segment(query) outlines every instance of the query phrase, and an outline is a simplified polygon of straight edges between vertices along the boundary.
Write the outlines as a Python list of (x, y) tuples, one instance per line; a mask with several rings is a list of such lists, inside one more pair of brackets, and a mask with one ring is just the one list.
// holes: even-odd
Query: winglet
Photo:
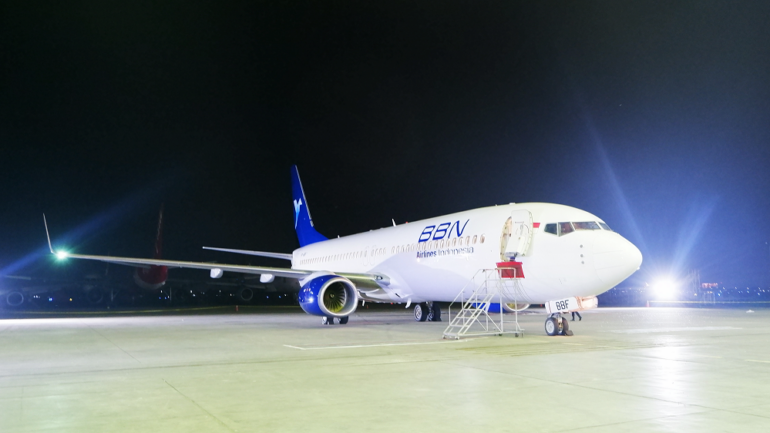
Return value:
[(154, 243), (154, 248), (153, 259), (162, 259), (162, 240), (163, 224), (163, 220), (164, 204), (161, 204), (159, 213), (155, 244)]
[(49, 232), (46, 219), (45, 214), (43, 214), (44, 224), (46, 232), (49, 249), (52, 254), (55, 254), (54, 250), (53, 250)]

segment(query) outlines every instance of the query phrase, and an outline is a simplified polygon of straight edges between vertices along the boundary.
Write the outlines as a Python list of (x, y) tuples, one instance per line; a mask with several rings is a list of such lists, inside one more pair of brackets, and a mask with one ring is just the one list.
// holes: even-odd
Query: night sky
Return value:
[(496, 204), (533, 201), (562, 203), (595, 213), (642, 250), (645, 262), (633, 281), (651, 281), (670, 272), (680, 277), (698, 269), (704, 282), (754, 286), (770, 284), (770, 24), (770, 2), (616, 2), (496, 2), (299, 2), (180, 2), (4, 2), (0, 9), (0, 227), (0, 273), (43, 272), (49, 266), (41, 213), (47, 214), (55, 243), (81, 253), (150, 256), (158, 209), (165, 203), (165, 258), (243, 262), (254, 259), (202, 251), (201, 245), (287, 252), (299, 247), (293, 229), (289, 166), (298, 164), (317, 230), (334, 237), (452, 212)]

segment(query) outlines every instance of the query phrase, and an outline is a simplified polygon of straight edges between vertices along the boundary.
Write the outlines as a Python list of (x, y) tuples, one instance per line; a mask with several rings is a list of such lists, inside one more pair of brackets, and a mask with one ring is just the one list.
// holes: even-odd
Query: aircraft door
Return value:
[(514, 210), (509, 218), (503, 231), (504, 238), (507, 230), (509, 234), (507, 243), (503, 238), (501, 241), (502, 258), (505, 260), (513, 259), (517, 256), (525, 256), (529, 248), (531, 242), (533, 231), (533, 221), (532, 214), (527, 209)]

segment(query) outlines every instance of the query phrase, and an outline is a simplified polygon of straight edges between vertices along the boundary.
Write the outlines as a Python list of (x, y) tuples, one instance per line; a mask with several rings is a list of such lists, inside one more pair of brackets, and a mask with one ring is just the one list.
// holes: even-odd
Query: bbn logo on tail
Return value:
[(327, 238), (316, 231), (313, 226), (312, 219), (309, 213), (307, 202), (298, 172), (296, 166), (292, 166), (292, 191), (295, 214), (295, 228), (299, 241), (301, 247), (315, 243), (327, 240)]
[(294, 200), (295, 218), (295, 229), (297, 228), (297, 224), (299, 216), (300, 208), (302, 205), (302, 199), (298, 199), (300, 200)]

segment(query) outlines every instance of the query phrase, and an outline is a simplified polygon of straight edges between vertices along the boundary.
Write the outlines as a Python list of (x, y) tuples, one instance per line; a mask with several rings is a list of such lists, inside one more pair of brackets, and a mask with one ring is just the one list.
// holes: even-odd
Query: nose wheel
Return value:
[(545, 330), (547, 335), (551, 336), (560, 335), (571, 336), (574, 334), (569, 329), (569, 325), (567, 319), (561, 316), (561, 314), (555, 314), (548, 317), (545, 322)]

